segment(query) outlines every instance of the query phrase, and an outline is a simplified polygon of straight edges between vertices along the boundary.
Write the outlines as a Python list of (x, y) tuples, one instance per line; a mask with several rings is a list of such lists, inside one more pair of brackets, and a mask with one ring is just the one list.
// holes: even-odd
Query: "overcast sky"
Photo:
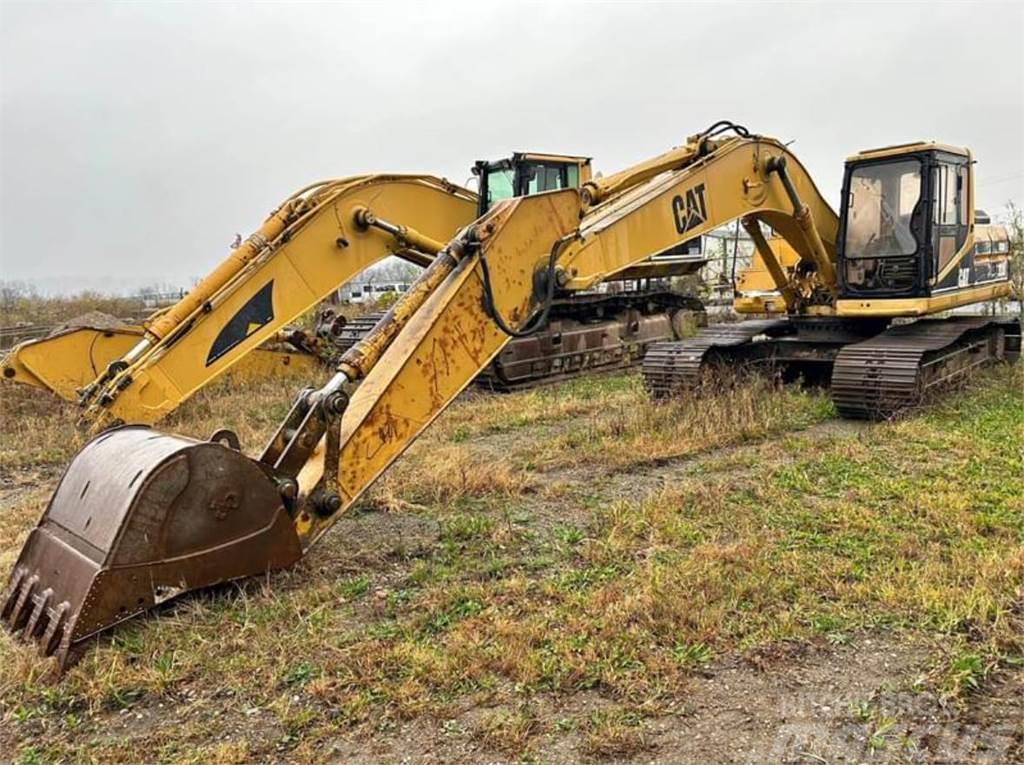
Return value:
[(835, 205), (845, 156), (860, 149), (921, 138), (972, 146), (978, 161), (978, 205), (996, 213), (1009, 199), (1024, 202), (1024, 11), (1021, 4), (948, 3), (831, 5), (615, 3), (445, 3), (434, 0), (410, 4), (18, 3), (0, 0), (0, 278), (31, 280), (47, 289), (131, 288), (162, 281), (187, 285), (222, 259), (236, 231), (246, 235), (290, 192), (316, 179), (368, 172), (430, 172), (464, 184), (471, 161), (526, 149), (590, 155), (606, 174), (662, 151), (721, 117), (788, 141)]

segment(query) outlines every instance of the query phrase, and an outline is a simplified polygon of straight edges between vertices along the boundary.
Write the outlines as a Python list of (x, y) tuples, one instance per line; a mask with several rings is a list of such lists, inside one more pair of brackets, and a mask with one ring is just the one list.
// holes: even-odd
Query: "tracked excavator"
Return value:
[[(206, 278), (174, 305), (151, 316), (142, 327), (102, 328), (78, 327), (18, 345), (0, 363), (4, 379), (45, 389), (82, 405), (82, 419), (96, 427), (118, 422), (154, 423), (185, 401), (191, 394), (230, 370), (247, 380), (295, 368), (311, 374), (317, 361), (343, 352), (378, 322), (381, 313), (349, 321), (333, 314), (310, 334), (287, 326), (369, 266), (391, 255), (425, 267), (456, 231), (503, 199), (580, 186), (591, 179), (591, 161), (587, 157), (517, 152), (501, 161), (477, 161), (471, 170), (478, 178), (479, 193), (425, 175), (368, 175), (317, 183), (290, 196)], [(487, 387), (507, 390), (589, 371), (637, 363), (650, 344), (680, 336), (682, 315), (701, 315), (700, 300), (649, 286), (652, 279), (694, 273), (704, 264), (700, 251), (688, 245), (618, 275), (617, 285), (642, 283), (644, 288), (565, 297), (557, 301), (545, 331), (513, 344), (481, 374)]]
[[(834, 406), (843, 417), (875, 419), (889, 417), (920, 402), (929, 393), (996, 359), (1015, 360), (1020, 354), (1021, 332), (1018, 320), (966, 315), (911, 321), (1011, 295), (1007, 231), (983, 215), (981, 223), (974, 208), (973, 157), (968, 149), (927, 142), (920, 142), (861, 152), (847, 158), (842, 193), (843, 213), (835, 223), (835, 238), (822, 240), (827, 257), (819, 264), (807, 262), (790, 246), (770, 247), (755, 220), (741, 219), (757, 248), (752, 265), (740, 278), (733, 307), (738, 314), (765, 313), (769, 319), (710, 327), (687, 340), (655, 344), (643, 361), (645, 384), (654, 397), (669, 397), (695, 388), (708, 371), (716, 367), (767, 367), (787, 377), (829, 383)], [(779, 175), (795, 206), (800, 198), (783, 167)]]
[[(1001, 262), (981, 270), (974, 259), (973, 164), (968, 150), (921, 143), (855, 155), (847, 162), (842, 211), (837, 216), (786, 144), (723, 121), (688, 139), (684, 145), (621, 172), (571, 188), (506, 199), (458, 230), (416, 282), (369, 333), (342, 356), (329, 382), (303, 390), (261, 454), (247, 457), (230, 431), (218, 431), (208, 442), (133, 425), (114, 428), (93, 439), (73, 459), (15, 565), (1, 605), (8, 626), (66, 667), (96, 634), (187, 591), (291, 565), (303, 556), (510, 341), (544, 328), (557, 297), (588, 290), (612, 275), (730, 221), (744, 221), (769, 269), (792, 330), (754, 326), (741, 329), (742, 345), (764, 335), (770, 343), (793, 337), (808, 353), (831, 357), (835, 372), (859, 374), (856, 397), (840, 411), (870, 415), (897, 367), (917, 391), (970, 365), (1006, 358), (1013, 329), (1003, 319), (918, 319), (938, 311), (1010, 293)], [(367, 212), (336, 207), (329, 216), (331, 236), (374, 236), (358, 227)], [(795, 252), (796, 266), (785, 270), (761, 242), (762, 226), (770, 226)], [(687, 351), (668, 350), (668, 377), (708, 354), (692, 343)], [(423, 218), (377, 222), (414, 235), (411, 224), (426, 228)]]

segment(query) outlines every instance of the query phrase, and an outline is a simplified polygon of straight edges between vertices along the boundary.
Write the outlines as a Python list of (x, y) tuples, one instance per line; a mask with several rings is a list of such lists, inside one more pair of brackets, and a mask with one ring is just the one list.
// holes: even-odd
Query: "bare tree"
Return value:
[(422, 268), (396, 257), (390, 257), (364, 272), (361, 280), (370, 283), (392, 282), (399, 283), (409, 283), (415, 281), (422, 272)]
[(1011, 283), (1015, 292), (1019, 312), (1022, 320), (1024, 320), (1024, 211), (1011, 200), (1007, 204), (1004, 217), (1010, 240), (1009, 269)]

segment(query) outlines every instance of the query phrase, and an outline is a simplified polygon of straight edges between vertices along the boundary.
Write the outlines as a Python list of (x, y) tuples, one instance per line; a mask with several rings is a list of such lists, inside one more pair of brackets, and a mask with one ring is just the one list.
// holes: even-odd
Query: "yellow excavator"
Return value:
[[(1, 607), (8, 625), (66, 667), (94, 635), (186, 591), (291, 565), (303, 555), (512, 339), (543, 329), (558, 296), (590, 289), (610, 276), (735, 219), (745, 223), (786, 307), (787, 329), (739, 326), (740, 343), (692, 342), (664, 350), (666, 387), (708, 360), (702, 346), (725, 349), (791, 341), (858, 380), (856, 394), (844, 392), (840, 411), (870, 415), (872, 406), (888, 407), (895, 371), (918, 392), (973, 365), (1007, 358), (1019, 344), (1019, 331), (1001, 317), (925, 319), (937, 311), (1010, 294), (1009, 282), (999, 262), (981, 268), (975, 258), (973, 161), (968, 150), (922, 142), (855, 155), (846, 162), (842, 214), (836, 215), (787, 145), (725, 121), (689, 138), (684, 145), (619, 173), (569, 188), (502, 200), (450, 237), (418, 280), (367, 335), (345, 353), (327, 384), (301, 391), (276, 433), (258, 456), (245, 456), (231, 431), (217, 431), (208, 442), (133, 425), (113, 428), (88, 443), (72, 461), (14, 567)], [(414, 218), (389, 220), (380, 215), (382, 199), (359, 193), (350, 207), (332, 206), (328, 219), (330, 247), (351, 248), (356, 237), (373, 237), (380, 249), (411, 242), (432, 250), (420, 228), (436, 233), (450, 223), (417, 217), (417, 205), (401, 206)], [(763, 225), (777, 232), (799, 257), (794, 267), (784, 269), (764, 240)], [(419, 194), (418, 179), (402, 193)], [(905, 401), (900, 381), (894, 395)]]
[[(477, 161), (471, 170), (478, 178), (478, 193), (426, 175), (368, 175), (317, 183), (290, 196), (206, 278), (174, 305), (151, 316), (142, 327), (100, 328), (78, 327), (17, 345), (0, 362), (4, 379), (45, 389), (83, 406), (82, 419), (95, 427), (115, 422), (154, 423), (170, 412), (196, 391), (230, 370), (247, 380), (288, 369), (311, 372), (320, 352), (329, 355), (338, 340), (342, 350), (375, 324), (379, 316), (355, 321), (346, 328), (344, 319), (321, 323), (313, 335), (285, 327), (362, 271), (392, 254), (425, 267), (453, 234), (503, 199), (580, 186), (591, 179), (591, 161), (587, 157), (519, 152), (499, 161)], [(559, 301), (549, 332), (516, 345), (484, 373), (490, 387), (511, 388), (588, 369), (637, 362), (651, 342), (674, 338), (673, 317), (681, 311), (698, 312), (703, 308), (697, 300), (666, 291), (649, 289), (625, 295), (590, 295)], [(693, 273), (704, 263), (698, 250), (634, 268), (620, 279), (648, 278)], [(375, 217), (378, 213), (404, 222), (397, 228)]]

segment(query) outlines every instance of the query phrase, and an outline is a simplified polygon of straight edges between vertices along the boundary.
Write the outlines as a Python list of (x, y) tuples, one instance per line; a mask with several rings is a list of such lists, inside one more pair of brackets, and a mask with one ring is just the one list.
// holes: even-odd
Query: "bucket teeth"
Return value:
[(65, 633), (70, 605), (66, 600), (57, 604), (54, 590), (50, 587), (39, 591), (39, 574), (30, 574), (26, 568), (19, 567), (4, 595), (3, 605), (0, 614), (6, 621), (11, 631), (19, 634), (21, 639), (27, 642), (38, 641), (40, 654), (46, 656), (53, 655), (59, 647)]
[(29, 618), (23, 630), (22, 635), (24, 639), (29, 640), (37, 638), (45, 629), (47, 620), (43, 618), (46, 615), (47, 607), (53, 596), (53, 589), (48, 587), (40, 592), (31, 596), (31, 601), (33, 605)]
[(21, 569), (11, 584), (4, 609), (4, 614), (10, 630), (15, 633), (24, 626), (29, 616), (28, 606), (32, 595), (39, 581), (39, 576), (35, 574), (29, 576), (27, 570)]
[(48, 609), (48, 623), (39, 641), (39, 653), (43, 656), (52, 656), (61, 645), (67, 629), (67, 617), (71, 605), (65, 600), (55, 608)]
[(0, 607), (0, 619), (9, 622), (9, 616), (13, 611), (13, 607), (20, 589), (21, 583), (25, 575), (25, 571), (20, 567), (16, 567), (12, 574), (9, 582), (4, 590)]

